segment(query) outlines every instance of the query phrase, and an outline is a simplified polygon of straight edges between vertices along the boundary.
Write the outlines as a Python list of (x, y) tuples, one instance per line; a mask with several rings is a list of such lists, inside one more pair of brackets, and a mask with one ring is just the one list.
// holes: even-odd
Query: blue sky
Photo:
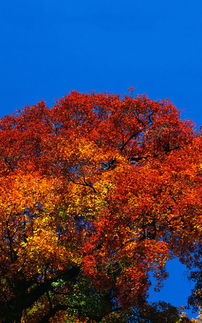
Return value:
[[(126, 93), (129, 87), (134, 86), (137, 94), (145, 93), (153, 99), (170, 98), (182, 112), (182, 117), (193, 120), (199, 126), (202, 122), (202, 17), (202, 0), (171, 0), (167, 1), (157, 0), (76, 0), (10, 0), (0, 2), (0, 39), (1, 43), (0, 64), (0, 116), (11, 113), (27, 104), (32, 105), (43, 98), (50, 107), (57, 99), (73, 90), (84, 92), (101, 92), (105, 91), (122, 94)], [(181, 296), (178, 292), (177, 299)]]

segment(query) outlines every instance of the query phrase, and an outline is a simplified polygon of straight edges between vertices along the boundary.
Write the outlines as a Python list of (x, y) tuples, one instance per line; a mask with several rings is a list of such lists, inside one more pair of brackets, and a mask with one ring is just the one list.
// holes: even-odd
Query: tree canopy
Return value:
[[(153, 273), (159, 284), (166, 277), (165, 266), (167, 260), (177, 257), (189, 267), (197, 267), (200, 271), (202, 217), (201, 186), (202, 154), (201, 133), (196, 131), (193, 122), (180, 119), (179, 112), (169, 100), (154, 101), (144, 96), (133, 97), (108, 94), (83, 94), (73, 91), (50, 108), (43, 102), (25, 108), (13, 115), (0, 119), (0, 310), (2, 322), (125, 322), (127, 317), (147, 308), (148, 313), (159, 313), (155, 307), (151, 309), (147, 303), (148, 289), (150, 285), (149, 273)], [(201, 294), (198, 288), (191, 299), (197, 307), (201, 306)], [(149, 318), (141, 321), (141, 317), (138, 322), (153, 322)], [(170, 307), (166, 307), (166, 312), (170, 311)], [(178, 314), (173, 312), (176, 318)]]

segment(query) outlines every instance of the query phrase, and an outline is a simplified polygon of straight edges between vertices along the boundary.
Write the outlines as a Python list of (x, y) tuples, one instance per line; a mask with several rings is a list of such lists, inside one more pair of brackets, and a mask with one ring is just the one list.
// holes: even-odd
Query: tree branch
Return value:
[(12, 313), (14, 321), (17, 316), (18, 318), (24, 310), (30, 307), (43, 295), (49, 291), (53, 289), (52, 283), (59, 279), (63, 279), (66, 281), (73, 282), (78, 276), (80, 272), (80, 269), (76, 267), (72, 267), (65, 271), (59, 272), (55, 277), (48, 279), (42, 283), (38, 283), (35, 287), (36, 281), (32, 281), (33, 287), (29, 293), (27, 288), (31, 287), (29, 283), (22, 279), (15, 282), (15, 286), (16, 292), (15, 297), (9, 301), (5, 303), (5, 302), (0, 303), (0, 311), (4, 318), (10, 317), (10, 313)]

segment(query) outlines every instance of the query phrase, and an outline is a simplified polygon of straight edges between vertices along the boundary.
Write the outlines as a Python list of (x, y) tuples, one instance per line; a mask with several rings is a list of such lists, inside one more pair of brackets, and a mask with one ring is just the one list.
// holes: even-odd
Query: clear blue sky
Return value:
[[(0, 2), (0, 96), (0, 116), (11, 113), (27, 104), (31, 105), (44, 98), (49, 106), (57, 99), (73, 90), (88, 92), (92, 90), (99, 92), (105, 91), (124, 94), (130, 86), (134, 86), (138, 94), (145, 93), (153, 99), (170, 98), (180, 110), (184, 110), (182, 116), (196, 122), (199, 127), (202, 121), (202, 0), (171, 0), (167, 1), (159, 0), (58, 0), (10, 0)], [(175, 301), (179, 301), (180, 296), (178, 292)]]

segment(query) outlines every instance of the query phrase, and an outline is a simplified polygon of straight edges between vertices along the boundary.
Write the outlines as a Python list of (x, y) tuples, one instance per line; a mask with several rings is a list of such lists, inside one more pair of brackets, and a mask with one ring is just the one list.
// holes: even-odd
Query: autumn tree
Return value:
[(179, 119), (179, 112), (169, 100), (153, 101), (144, 96), (133, 97), (108, 94), (81, 94), (75, 91), (60, 100), (50, 109), (42, 102), (30, 107), (28, 106), (14, 115), (5, 117), (0, 120), (0, 247), (0, 312), (2, 322), (97, 322), (124, 321), (134, 308), (140, 310), (147, 306), (147, 295), (150, 284), (149, 275), (152, 271), (159, 284), (166, 275), (165, 266), (167, 260), (176, 257), (189, 267), (194, 266), (200, 268), (200, 250), (202, 222), (201, 204), (201, 151), (201, 134), (196, 132), (193, 123)]

